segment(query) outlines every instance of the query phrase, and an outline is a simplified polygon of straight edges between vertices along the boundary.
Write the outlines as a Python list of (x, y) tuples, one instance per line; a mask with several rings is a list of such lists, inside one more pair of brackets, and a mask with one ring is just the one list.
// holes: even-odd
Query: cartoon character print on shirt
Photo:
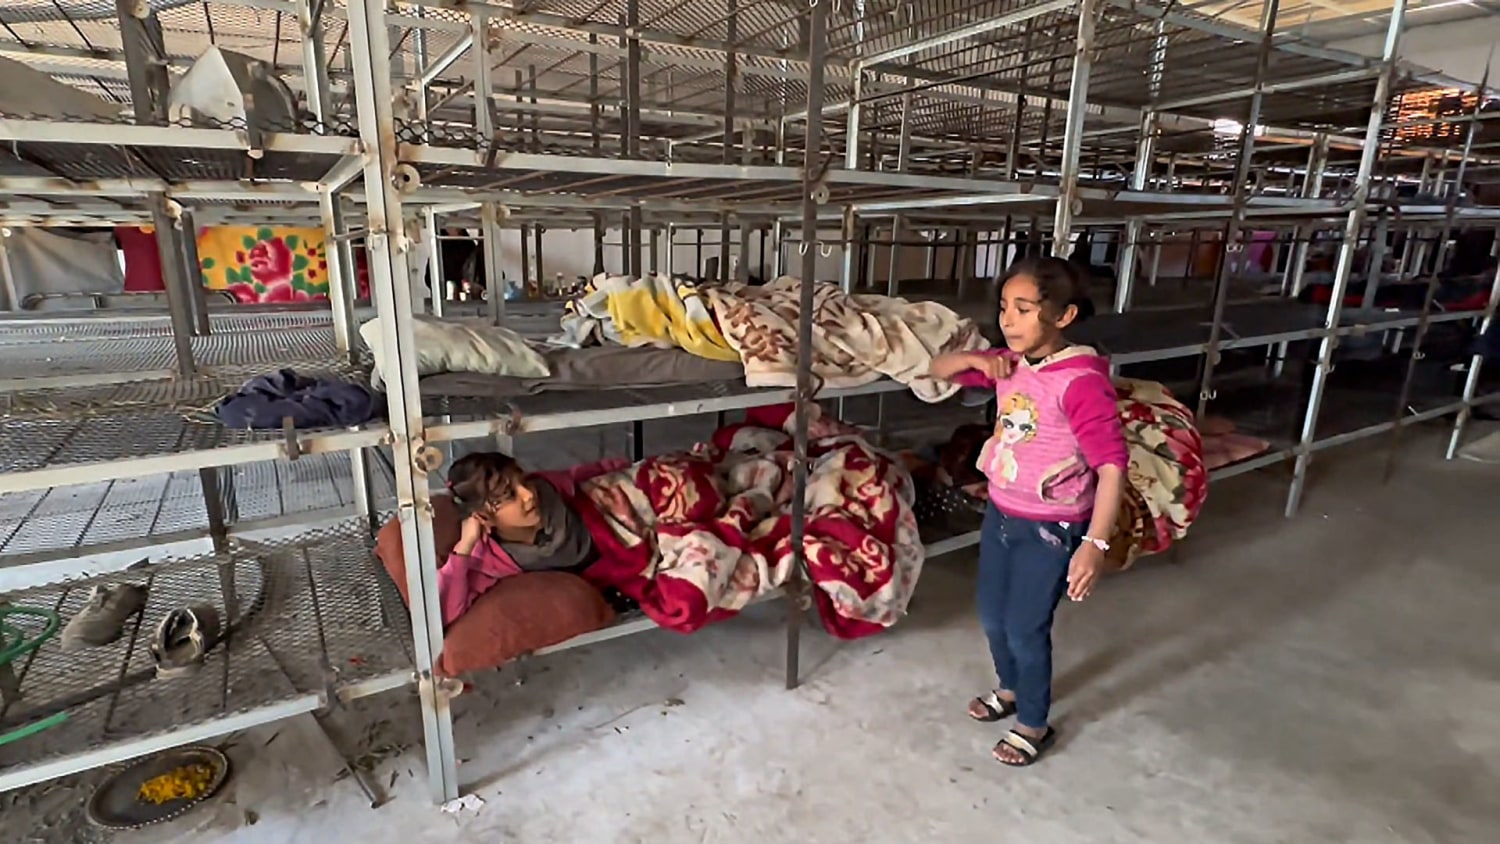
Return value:
[(996, 487), (1002, 488), (1016, 481), (1019, 468), (1015, 453), (1017, 447), (1035, 438), (1038, 432), (1039, 414), (1035, 401), (1023, 393), (1010, 393), (1001, 402), (993, 435), (987, 440), (981, 451), (977, 466)]

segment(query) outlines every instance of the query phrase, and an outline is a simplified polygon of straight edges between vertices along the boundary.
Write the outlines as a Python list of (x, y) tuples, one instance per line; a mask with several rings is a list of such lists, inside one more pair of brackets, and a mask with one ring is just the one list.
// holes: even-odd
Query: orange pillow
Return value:
[[(560, 572), (530, 572), (503, 579), (474, 601), (467, 611), (445, 630), (444, 647), (434, 671), (441, 676), (454, 676), (479, 669), (494, 668), (518, 657), (609, 625), (616, 618), (613, 610), (595, 587), (576, 575)], [(403, 546), (399, 521), (393, 518), (377, 534), (376, 553), (404, 600), (408, 600)], [(460, 523), (456, 509), (447, 496), (432, 497), (434, 539), (439, 561), (445, 560), (460, 537)]]

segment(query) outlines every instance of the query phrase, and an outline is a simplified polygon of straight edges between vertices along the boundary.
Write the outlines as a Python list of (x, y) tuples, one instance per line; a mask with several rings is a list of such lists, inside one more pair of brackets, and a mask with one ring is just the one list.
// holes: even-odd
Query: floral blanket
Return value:
[[(720, 429), (712, 440), (686, 452), (659, 456), (579, 482), (573, 499), (590, 530), (602, 558), (583, 575), (601, 588), (612, 586), (639, 602), (644, 612), (663, 627), (687, 633), (742, 610), (750, 601), (787, 583), (793, 568), (790, 520), (793, 462), (790, 407), (757, 410), (749, 422)], [(905, 468), (838, 423), (820, 419), (812, 424), (804, 547), (813, 594), (825, 629), (842, 639), (866, 636), (891, 626), (903, 615), (921, 572), (924, 555), (912, 509), (914, 488)]]
[[(329, 274), (324, 232), (318, 228), (220, 226), (203, 228), (197, 238), (201, 277), (205, 288), (212, 290), (226, 290), (241, 303), (288, 303), (328, 299)], [(358, 299), (368, 298), (368, 281), (361, 265), (356, 283)]]
[(1184, 536), (1201, 511), (1207, 495), (1209, 474), (1204, 458), (1203, 442), (1195, 425), (1194, 414), (1158, 382), (1116, 378), (1115, 383), (1120, 415), (1130, 455), (1126, 500), (1116, 529), (1127, 541), (1113, 543), (1123, 551), (1124, 558), (1116, 561), (1124, 568), (1140, 556), (1159, 553)]
[[(819, 281), (814, 290), (812, 371), (826, 388), (856, 387), (887, 377), (909, 386), (919, 398), (931, 402), (944, 400), (960, 389), (955, 385), (933, 379), (927, 375), (932, 356), (945, 352), (982, 349), (988, 347), (975, 324), (942, 305), (928, 302), (916, 303), (888, 296), (846, 294), (836, 285)], [(745, 366), (748, 387), (783, 387), (796, 385), (797, 334), (800, 311), (800, 279), (784, 277), (762, 287), (736, 284), (706, 289), (714, 316), (723, 335)]]

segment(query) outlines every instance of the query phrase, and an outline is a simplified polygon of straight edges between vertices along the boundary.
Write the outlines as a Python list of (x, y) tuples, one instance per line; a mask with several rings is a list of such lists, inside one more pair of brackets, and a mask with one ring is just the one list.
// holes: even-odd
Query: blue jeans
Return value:
[(1071, 523), (1033, 521), (1003, 514), (991, 503), (987, 510), (981, 530), (980, 555), (977, 595), (979, 618), (986, 635), (1000, 688), (1014, 692), (1017, 699), (1017, 722), (1022, 726), (1035, 729), (1047, 728), (1051, 699), (1052, 665), (1051, 633), (1055, 609), (1065, 592), (1069, 563), (1088, 528), (1087, 520)]

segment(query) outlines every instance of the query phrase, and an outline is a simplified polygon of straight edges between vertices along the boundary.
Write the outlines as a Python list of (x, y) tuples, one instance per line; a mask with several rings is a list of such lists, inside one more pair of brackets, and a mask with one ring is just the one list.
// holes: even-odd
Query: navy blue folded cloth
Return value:
[(295, 429), (303, 429), (352, 426), (369, 421), (375, 413), (376, 403), (371, 392), (361, 385), (335, 379), (318, 379), (302, 376), (288, 368), (273, 374), (255, 377), (215, 406), (215, 414), (221, 423), (232, 428), (261, 429), (282, 428), (284, 419), (290, 418)]

